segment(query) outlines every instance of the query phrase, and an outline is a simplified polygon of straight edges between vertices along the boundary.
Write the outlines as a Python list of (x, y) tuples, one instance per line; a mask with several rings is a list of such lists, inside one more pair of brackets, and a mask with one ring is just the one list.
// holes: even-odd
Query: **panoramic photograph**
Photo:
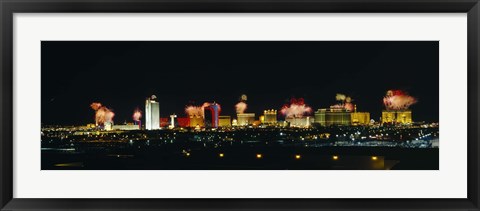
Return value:
[(41, 170), (439, 170), (439, 41), (41, 41), (41, 150)]

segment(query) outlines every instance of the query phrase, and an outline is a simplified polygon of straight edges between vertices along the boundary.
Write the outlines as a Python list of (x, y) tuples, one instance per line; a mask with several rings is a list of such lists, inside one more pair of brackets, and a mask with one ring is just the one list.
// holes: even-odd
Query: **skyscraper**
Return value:
[(145, 129), (148, 130), (155, 130), (160, 129), (160, 113), (159, 102), (157, 102), (157, 98), (154, 94), (152, 96), (146, 99), (145, 110)]
[(210, 128), (218, 128), (219, 124), (219, 120), (220, 110), (221, 110), (220, 105), (215, 102), (204, 108), (204, 115), (205, 127)]

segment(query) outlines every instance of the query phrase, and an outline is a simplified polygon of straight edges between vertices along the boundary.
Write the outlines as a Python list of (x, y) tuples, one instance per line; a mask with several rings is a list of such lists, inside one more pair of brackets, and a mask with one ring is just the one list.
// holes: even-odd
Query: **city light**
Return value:
[(376, 160), (379, 159), (375, 156), (372, 156), (371, 158), (372, 160)]
[(301, 159), (301, 155), (297, 154), (296, 156), (295, 154), (295, 159)]
[(339, 158), (339, 157), (335, 155), (331, 158), (334, 160), (338, 160)]
[(224, 153), (219, 153), (219, 157), (222, 158), (224, 157)]
[(261, 154), (256, 154), (256, 158), (259, 159), (260, 159), (264, 156)]

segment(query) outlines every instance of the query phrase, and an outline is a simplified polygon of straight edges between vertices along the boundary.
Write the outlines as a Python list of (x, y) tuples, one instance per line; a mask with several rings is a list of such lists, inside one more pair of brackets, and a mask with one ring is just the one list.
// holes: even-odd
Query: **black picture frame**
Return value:
[[(0, 59), (1, 69), (1, 101), (0, 154), (1, 158), (0, 165), (0, 207), (4, 210), (64, 210), (68, 209), (87, 210), (243, 210), (353, 210), (379, 210), (479, 210), (479, 137), (478, 122), (480, 113), (478, 104), (479, 88), (479, 35), (480, 5), (478, 0), (323, 0), (138, 0), (0, 0), (1, 18), (1, 55)], [(272, 199), (126, 199), (21, 199), (13, 198), (13, 110), (13, 13), (99, 13), (101, 12), (112, 13), (122, 12), (151, 13), (155, 12), (176, 13), (192, 12), (196, 13), (209, 12), (246, 13), (250, 12), (287, 13), (321, 13), (325, 12), (334, 13), (344, 12), (369, 13), (467, 13), (468, 25), (468, 198), (464, 199)]]

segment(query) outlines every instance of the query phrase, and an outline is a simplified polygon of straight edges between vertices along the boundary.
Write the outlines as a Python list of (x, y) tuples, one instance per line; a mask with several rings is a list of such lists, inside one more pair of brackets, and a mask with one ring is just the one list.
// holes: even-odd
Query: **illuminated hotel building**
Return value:
[(354, 108), (354, 112), (352, 113), (351, 114), (351, 124), (355, 126), (358, 125), (366, 125), (370, 124), (370, 113), (368, 112), (357, 112), (357, 108), (355, 104)]
[(190, 127), (190, 118), (188, 117), (179, 117), (175, 120), (177, 120), (178, 126), (183, 128), (184, 127)]
[(244, 113), (242, 114), (237, 114), (237, 125), (240, 126), (244, 126), (252, 124), (255, 120), (255, 114), (253, 113)]
[(370, 124), (370, 113), (368, 112), (355, 112), (351, 113), (351, 121), (352, 125), (366, 125)]
[(314, 118), (313, 118), (309, 116), (305, 116), (301, 117), (288, 117), (284, 120), (287, 122), (289, 122), (291, 128), (292, 127), (310, 127), (314, 122)]
[(160, 128), (165, 127), (167, 127), (170, 123), (169, 118), (163, 117), (165, 118), (160, 118)]
[(126, 124), (122, 125), (113, 125), (112, 129), (115, 130), (138, 130), (140, 129), (139, 125), (129, 124)]
[(277, 122), (277, 110), (272, 109), (270, 110), (265, 110), (264, 113), (264, 122), (262, 123), (269, 124), (276, 124)]
[(214, 102), (207, 107), (204, 108), (204, 123), (205, 127), (211, 128), (215, 128), (219, 127), (219, 119), (220, 109), (220, 105)]
[(391, 111), (385, 110), (383, 111), (382, 112), (382, 123), (394, 123), (396, 119), (396, 111)]
[(108, 131), (112, 130), (113, 124), (113, 122), (105, 122), (104, 125), (104, 130), (107, 130)]
[(231, 127), (231, 117), (229, 116), (219, 116), (219, 127)]
[(411, 110), (406, 110), (402, 111), (397, 111), (397, 122), (400, 123), (405, 124), (409, 124), (413, 122), (412, 119), (412, 114)]
[(350, 112), (343, 108), (331, 108), (329, 109), (318, 109), (315, 113), (315, 120), (314, 122), (319, 124), (322, 126), (330, 126), (334, 125), (339, 126), (347, 126), (351, 125), (351, 112)]
[(189, 119), (189, 126), (192, 127), (204, 127), (204, 121), (203, 117), (195, 116), (190, 116)]
[(412, 119), (412, 114), (411, 110), (402, 110), (398, 111), (394, 110), (386, 110), (382, 111), (382, 123), (394, 123), (409, 124), (413, 122)]
[(146, 99), (145, 110), (145, 129), (148, 130), (155, 130), (160, 129), (160, 113), (159, 102), (157, 102), (157, 99), (155, 95), (152, 95), (152, 96)]

